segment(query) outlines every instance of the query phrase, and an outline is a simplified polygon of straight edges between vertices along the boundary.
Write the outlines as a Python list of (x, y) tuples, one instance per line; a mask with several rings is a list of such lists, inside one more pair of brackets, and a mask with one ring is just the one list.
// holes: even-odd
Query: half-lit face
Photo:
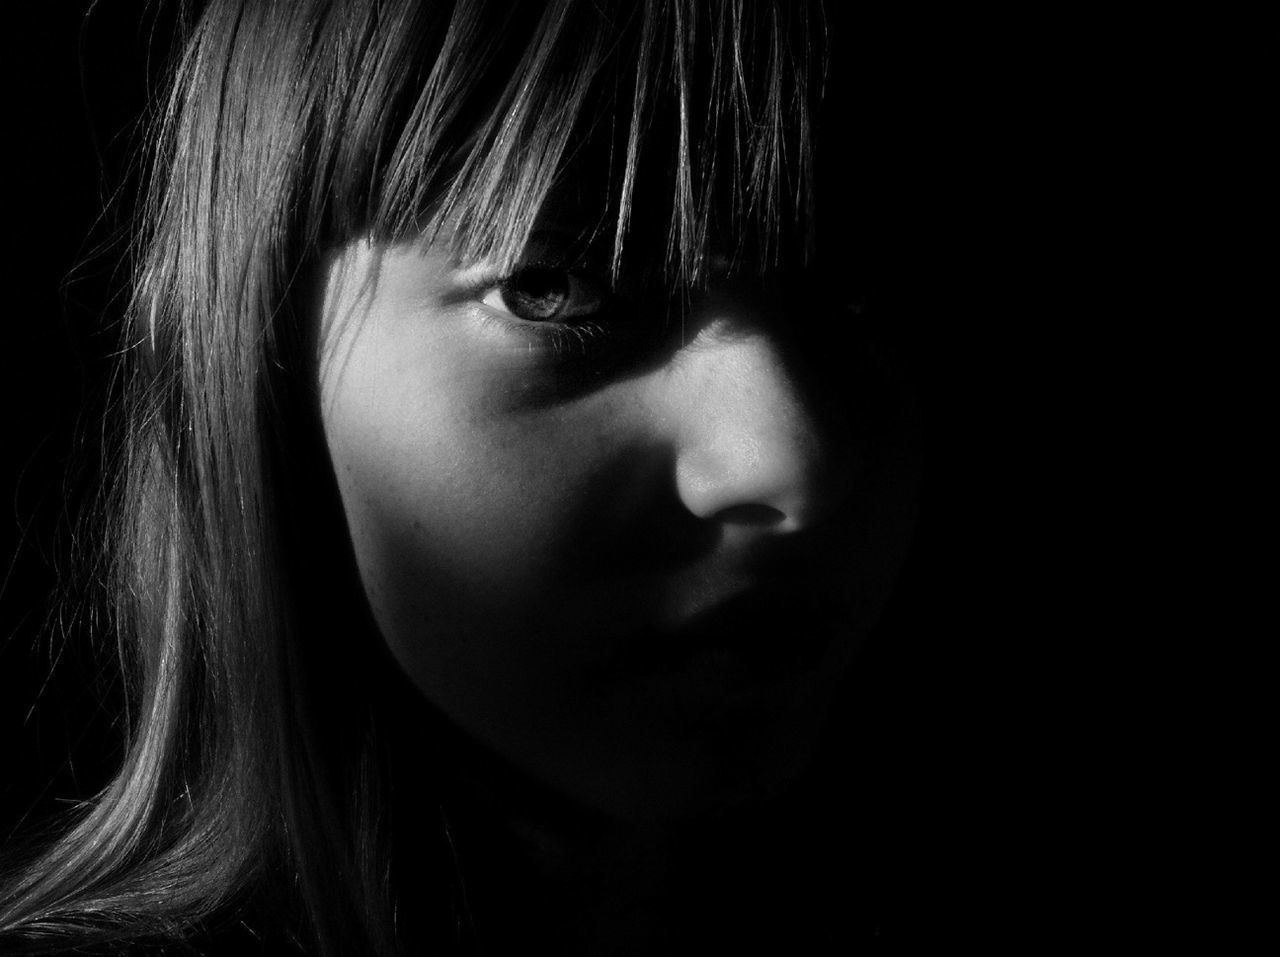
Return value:
[[(785, 298), (766, 301), (741, 284), (712, 282), (680, 318), (668, 320), (666, 294), (613, 294), (599, 281), (565, 269), (528, 266), (505, 278), (453, 260), (443, 239), (433, 246), (351, 243), (335, 253), (325, 270), (319, 377), (324, 430), (366, 596), (387, 646), (421, 693), (462, 730), (540, 782), (596, 808), (627, 815), (678, 815), (773, 794), (808, 762), (857, 642), (876, 618), (901, 563), (912, 521), (916, 471), (910, 443), (885, 444), (856, 438), (859, 409), (835, 384), (812, 381), (819, 366), (860, 376), (863, 362), (807, 364), (785, 336)], [(834, 333), (819, 352), (843, 348)]]

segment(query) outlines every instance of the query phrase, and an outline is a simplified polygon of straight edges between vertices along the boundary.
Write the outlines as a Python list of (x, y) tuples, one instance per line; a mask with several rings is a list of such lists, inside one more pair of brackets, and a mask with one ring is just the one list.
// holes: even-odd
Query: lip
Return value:
[(716, 667), (745, 673), (754, 679), (769, 681), (789, 677), (817, 666), (838, 629), (835, 611), (817, 604), (803, 589), (757, 588), (736, 595), (694, 615), (672, 629), (661, 630), (639, 650), (641, 668), (661, 674), (678, 672), (693, 667)]

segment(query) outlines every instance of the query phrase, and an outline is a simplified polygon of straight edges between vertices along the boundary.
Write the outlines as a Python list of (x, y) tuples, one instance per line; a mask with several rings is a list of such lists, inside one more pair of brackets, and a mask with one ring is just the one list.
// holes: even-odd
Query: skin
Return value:
[[(911, 535), (918, 468), (910, 442), (882, 446), (857, 438), (850, 410), (822, 390), (752, 298), (721, 282), (697, 298), (683, 324), (635, 361), (614, 362), (612, 346), (553, 347), (562, 329), (516, 317), (484, 266), (463, 267), (438, 245), (353, 243), (334, 251), (324, 270), (319, 379), (323, 427), (365, 593), (388, 649), (426, 699), (472, 738), (555, 793), (620, 818), (668, 820), (771, 797), (808, 764), (854, 652), (885, 601)], [(729, 646), (695, 651), (704, 617), (767, 596), (728, 622)], [(746, 661), (731, 649), (738, 634), (755, 643)], [(786, 656), (796, 641), (817, 649), (798, 663)]]

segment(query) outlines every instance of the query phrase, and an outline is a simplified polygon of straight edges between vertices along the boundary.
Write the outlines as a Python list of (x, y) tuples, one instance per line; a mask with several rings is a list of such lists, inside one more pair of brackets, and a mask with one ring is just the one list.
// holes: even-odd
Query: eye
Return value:
[(506, 312), (524, 321), (540, 323), (563, 323), (585, 318), (600, 312), (605, 306), (606, 294), (599, 286), (580, 276), (563, 269), (540, 267), (533, 267), (519, 270), (492, 287), (482, 298), (482, 303), (490, 308)]

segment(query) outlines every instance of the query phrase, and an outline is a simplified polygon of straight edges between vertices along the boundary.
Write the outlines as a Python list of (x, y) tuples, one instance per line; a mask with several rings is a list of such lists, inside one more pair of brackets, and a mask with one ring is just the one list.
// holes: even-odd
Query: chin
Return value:
[(787, 700), (735, 701), (688, 724), (686, 715), (680, 715), (679, 733), (663, 735), (635, 747), (612, 754), (570, 784), (568, 790), (584, 804), (603, 814), (625, 819), (675, 822), (763, 806), (786, 794), (812, 764), (818, 752), (829, 708), (813, 706), (814, 697)]

